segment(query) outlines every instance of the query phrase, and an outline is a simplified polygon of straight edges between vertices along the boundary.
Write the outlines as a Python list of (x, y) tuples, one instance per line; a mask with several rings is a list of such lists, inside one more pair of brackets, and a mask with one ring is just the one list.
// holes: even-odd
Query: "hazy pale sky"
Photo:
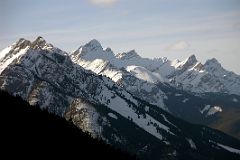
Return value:
[(92, 39), (97, 39), (102, 43), (103, 47), (111, 47), (115, 53), (122, 52), (134, 49), (143, 57), (167, 57), (170, 59), (178, 59), (182, 60), (192, 54), (196, 55), (198, 59), (204, 63), (207, 59), (215, 57), (220, 61), (225, 68), (240, 74), (240, 0), (67, 0), (41, 0), (37, 1), (29, 0), (0, 0), (0, 50), (6, 47), (22, 37), (28, 39), (32, 40), (41, 34), (47, 41), (64, 50), (69, 51), (73, 50)]

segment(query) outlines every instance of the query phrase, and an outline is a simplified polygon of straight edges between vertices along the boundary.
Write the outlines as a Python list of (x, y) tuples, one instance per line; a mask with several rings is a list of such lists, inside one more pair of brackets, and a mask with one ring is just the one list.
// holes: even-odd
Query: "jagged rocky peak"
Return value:
[(219, 69), (223, 70), (223, 68), (220, 63), (219, 63), (217, 59), (213, 58), (208, 60), (207, 60), (204, 65), (204, 68), (208, 71), (214, 71), (218, 70), (219, 72)]
[(92, 50), (101, 49), (103, 49), (99, 41), (95, 39), (92, 40), (88, 42), (88, 43), (83, 46), (87, 48), (88, 48)]
[(22, 49), (27, 49), (31, 46), (31, 42), (30, 41), (23, 38), (20, 38), (20, 39), (7, 48), (1, 52), (0, 53), (1, 54), (0, 57), (1, 60), (0, 65), (0, 73), (1, 71), (4, 67), (3, 68), (1, 67), (2, 63), (6, 62), (8, 59), (8, 62), (12, 62), (9, 60), (15, 55), (19, 53), (19, 51), (24, 50)]
[(26, 48), (26, 47), (31, 45), (31, 42), (30, 41), (23, 38), (21, 38), (16, 42), (15, 47), (15, 48), (19, 47), (19, 49), (23, 49)]
[(195, 55), (194, 54), (192, 55), (189, 57), (188, 57), (186, 62), (190, 64), (194, 64), (198, 62)]
[(52, 47), (52, 45), (47, 43), (45, 39), (42, 37), (40, 36), (36, 38), (37, 39), (33, 41), (31, 45), (31, 47), (35, 49), (40, 48), (47, 47), (45, 46), (50, 47)]
[(102, 44), (101, 46), (100, 42), (95, 39), (93, 39), (84, 45), (79, 47), (79, 48), (71, 53), (70, 54), (71, 57), (73, 61), (77, 61), (81, 59), (88, 60), (88, 61), (92, 61), (96, 59), (102, 59), (110, 61), (114, 60), (115, 56), (111, 49), (109, 48), (103, 49)]
[(124, 60), (135, 58), (141, 58), (134, 49), (132, 50), (131, 50), (127, 52), (120, 53), (115, 56), (118, 58)]
[(40, 42), (46, 43), (45, 39), (42, 37), (40, 36), (39, 35), (35, 41)]
[(112, 49), (108, 47), (108, 48), (105, 49), (106, 52), (112, 52), (113, 53)]
[(180, 63), (181, 64), (177, 67), (180, 68), (187, 68), (194, 65), (198, 62), (195, 55), (191, 55), (191, 56), (187, 58), (187, 59)]
[(204, 65), (205, 66), (221, 66), (221, 65), (216, 58), (212, 58), (212, 59), (207, 60)]
[(76, 50), (73, 52), (72, 51), (72, 56), (83, 56), (90, 52), (95, 51), (103, 51), (103, 49), (99, 41), (95, 39), (92, 39), (92, 40), (85, 44), (86, 45), (81, 46)]

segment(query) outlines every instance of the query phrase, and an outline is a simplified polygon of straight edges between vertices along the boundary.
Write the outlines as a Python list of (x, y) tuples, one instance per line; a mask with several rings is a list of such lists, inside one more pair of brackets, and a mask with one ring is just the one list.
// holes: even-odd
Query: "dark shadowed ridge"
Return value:
[(2, 156), (6, 154), (7, 157), (15, 156), (19, 157), (31, 157), (35, 159), (39, 156), (43, 156), (46, 157), (51, 156), (58, 157), (67, 156), (68, 158), (72, 157), (76, 157), (76, 159), (86, 159), (83, 157), (87, 157), (87, 159), (91, 159), (95, 157), (98, 159), (136, 159), (129, 155), (106, 144), (102, 140), (92, 139), (88, 134), (84, 133), (69, 122), (57, 116), (50, 114), (46, 111), (43, 111), (38, 108), (39, 107), (31, 106), (26, 102), (19, 97), (14, 97), (5, 92), (0, 91), (1, 108), (1, 152), (0, 152)]

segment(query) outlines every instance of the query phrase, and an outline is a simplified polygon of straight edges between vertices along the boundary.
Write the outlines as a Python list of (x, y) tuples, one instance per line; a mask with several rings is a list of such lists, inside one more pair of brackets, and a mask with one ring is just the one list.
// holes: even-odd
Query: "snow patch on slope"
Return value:
[(226, 150), (233, 153), (240, 154), (240, 150), (238, 149), (233, 148), (219, 143), (216, 143), (217, 145)]
[(233, 98), (232, 102), (233, 101), (234, 102), (238, 102), (238, 99), (237, 98)]
[(206, 113), (206, 117), (211, 116), (209, 115), (213, 115), (218, 112), (222, 112), (223, 111), (221, 107), (219, 106), (217, 106), (211, 107), (211, 105), (207, 105), (201, 110), (199, 111), (203, 114)]
[(222, 112), (222, 108), (219, 106), (215, 106), (211, 108), (210, 108), (206, 116), (209, 116), (214, 114), (218, 112)]
[(206, 105), (202, 110), (199, 111), (203, 114), (204, 112), (209, 110), (211, 106), (210, 105)]
[(186, 138), (186, 139), (190, 145), (191, 148), (196, 150), (197, 148), (195, 144), (192, 139), (188, 138)]
[(108, 113), (108, 116), (114, 119), (118, 119), (118, 117), (116, 115), (112, 113)]
[(25, 47), (27, 48), (22, 49), (16, 54), (15, 54), (9, 58), (5, 60), (6, 59), (1, 59), (0, 64), (0, 73), (10, 64), (17, 58), (21, 57), (20, 56), (25, 54), (29, 48), (30, 47)]
[(181, 101), (184, 103), (185, 103), (190, 99), (186, 98)]
[(161, 115), (167, 123), (175, 127), (175, 128), (179, 128), (176, 126), (167, 119), (165, 115), (161, 114)]
[[(162, 124), (149, 115), (147, 113), (145, 118), (141, 115), (137, 115), (139, 114), (135, 113), (134, 109), (130, 107), (128, 103), (120, 97), (117, 96), (109, 101), (107, 106), (114, 111), (118, 113), (124, 117), (128, 119), (130, 118), (135, 124), (147, 132), (151, 134), (157, 138), (161, 140), (163, 139), (162, 135), (158, 132), (157, 127), (158, 127), (173, 135), (175, 135), (170, 131), (169, 127), (166, 126)], [(104, 95), (108, 97), (109, 93), (104, 90), (103, 91), (101, 91), (105, 93), (101, 93)], [(154, 125), (155, 123), (155, 127)]]
[(152, 83), (163, 82), (163, 78), (160, 75), (160, 74), (152, 72), (143, 67), (139, 66), (137, 66), (131, 65), (133, 66), (128, 66), (127, 65), (126, 70), (131, 73), (136, 77), (139, 79), (141, 79), (148, 82)]
[(0, 52), (0, 60), (5, 57), (8, 52), (9, 54), (9, 52), (12, 48), (12, 46), (10, 46), (4, 49)]
[(175, 96), (178, 97), (182, 96), (182, 94), (176, 93)]

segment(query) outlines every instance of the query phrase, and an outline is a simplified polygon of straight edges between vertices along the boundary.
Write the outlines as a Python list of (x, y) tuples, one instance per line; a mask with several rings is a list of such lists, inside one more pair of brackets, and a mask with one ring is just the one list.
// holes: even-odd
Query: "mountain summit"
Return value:
[(100, 42), (95, 39), (93, 39), (84, 45), (79, 47), (79, 48), (71, 53), (70, 54), (74, 61), (78, 61), (80, 59), (84, 60), (88, 60), (101, 59), (108, 60), (110, 61), (114, 59), (114, 54), (110, 48), (107, 48), (105, 51), (102, 47), (100, 43)]
[(92, 49), (92, 50), (100, 48), (102, 49), (102, 47), (99, 41), (95, 39), (92, 40), (88, 42), (88, 43), (84, 45), (84, 47)]
[(185, 66), (188, 67), (186, 66), (191, 66), (197, 63), (198, 62), (195, 55), (191, 55), (191, 56), (187, 58), (187, 59), (182, 62), (183, 65), (181, 66)]
[(52, 45), (46, 43), (48, 42), (44, 41), (46, 40), (44, 39), (40, 36), (38, 37), (37, 38), (37, 39), (32, 42), (31, 45), (33, 48), (42, 48), (46, 46), (51, 46), (52, 48)]
[(214, 69), (212, 68), (217, 69), (221, 69), (219, 68), (223, 69), (221, 65), (218, 61), (217, 59), (213, 58), (208, 60), (207, 60), (204, 65), (204, 66), (208, 71), (210, 68)]

